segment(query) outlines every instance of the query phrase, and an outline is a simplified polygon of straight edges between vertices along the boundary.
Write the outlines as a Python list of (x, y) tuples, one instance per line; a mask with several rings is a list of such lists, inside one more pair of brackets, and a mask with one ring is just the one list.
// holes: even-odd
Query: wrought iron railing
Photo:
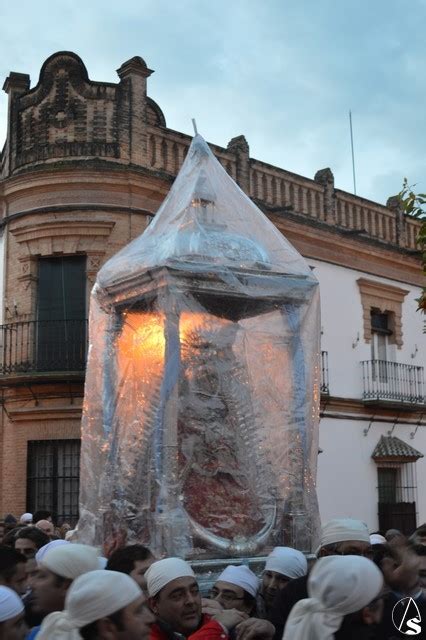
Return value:
[(320, 389), (321, 393), (325, 394), (329, 394), (329, 383), (328, 360), (328, 351), (321, 351), (321, 385)]
[(22, 374), (36, 372), (73, 371), (77, 372), (85, 370), (87, 347), (87, 319), (78, 320), (52, 320), (16, 322), (0, 326), (0, 375)]
[(369, 360), (361, 362), (363, 374), (363, 383), (364, 387), (363, 396), (363, 400), (375, 400), (394, 401), (403, 403), (424, 404), (425, 400), (424, 367), (404, 364), (382, 360)]

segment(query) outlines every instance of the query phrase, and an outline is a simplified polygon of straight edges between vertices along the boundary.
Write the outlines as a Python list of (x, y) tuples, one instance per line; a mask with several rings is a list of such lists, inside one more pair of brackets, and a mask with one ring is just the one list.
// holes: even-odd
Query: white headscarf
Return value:
[(245, 591), (254, 597), (256, 597), (260, 584), (260, 583), (256, 575), (245, 565), (228, 565), (216, 580), (219, 581), (224, 581), (240, 587)]
[(357, 541), (369, 543), (370, 541), (368, 529), (367, 525), (364, 522), (350, 518), (337, 518), (329, 521), (322, 526), (321, 533), (321, 538), (320, 545), (316, 551), (317, 556), (322, 547), (333, 544), (348, 541)]
[(145, 574), (145, 576), (147, 583), (147, 589), (149, 596), (153, 597), (166, 585), (173, 580), (184, 577), (196, 577), (190, 565), (180, 558), (167, 558), (155, 562), (149, 567)]
[(60, 546), (65, 545), (70, 543), (64, 540), (60, 539), (58, 540), (54, 540), (48, 543), (42, 547), (38, 550), (35, 556), (37, 563), (41, 562), (46, 554), (46, 553), (50, 551), (54, 548)]
[(95, 570), (80, 576), (73, 583), (68, 591), (65, 601), (65, 609), (61, 612), (55, 612), (50, 614), (44, 619), (36, 640), (81, 640), (79, 629), (100, 619), (108, 616), (124, 608), (136, 600), (142, 595), (142, 591), (135, 581), (127, 575), (119, 572), (104, 570)]
[(25, 513), (20, 516), (20, 521), (19, 519), (20, 524), (31, 524), (33, 520), (33, 514), (29, 513)]
[(265, 570), (273, 571), (291, 579), (299, 578), (306, 575), (308, 567), (306, 557), (299, 551), (289, 547), (275, 547), (272, 552), (268, 555), (265, 566)]
[(284, 631), (283, 640), (332, 640), (335, 632), (339, 629), (345, 615), (359, 611), (377, 597), (383, 585), (383, 578), (381, 572), (373, 562), (361, 556), (327, 556), (318, 560), (314, 566), (308, 579), (308, 593), (310, 597), (299, 601), (290, 612)]
[(24, 606), (22, 601), (15, 591), (5, 586), (0, 586), (0, 623), (11, 619), (15, 617), (20, 614), (24, 610)]
[(97, 549), (86, 545), (66, 543), (48, 550), (40, 562), (38, 563), (59, 576), (73, 580), (84, 573), (98, 569)]

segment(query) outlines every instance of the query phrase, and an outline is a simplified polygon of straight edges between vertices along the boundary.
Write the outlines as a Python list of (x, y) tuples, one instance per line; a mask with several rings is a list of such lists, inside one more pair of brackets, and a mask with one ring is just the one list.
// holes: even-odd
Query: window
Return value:
[(382, 312), (376, 309), (372, 309), (370, 313), (371, 331), (372, 376), (374, 381), (378, 378), (381, 382), (388, 382), (388, 361), (394, 360), (393, 339), (393, 333), (391, 329), (392, 319), (391, 314)]
[(378, 498), (379, 504), (395, 504), (397, 501), (397, 484), (398, 468), (378, 468)]
[[(357, 283), (359, 288), (363, 310), (364, 340), (369, 344), (372, 340), (372, 334), (390, 330), (392, 334), (391, 342), (399, 349), (403, 346), (402, 314), (402, 305), (405, 297), (409, 291), (383, 283), (369, 280), (365, 278), (358, 278)], [(386, 329), (384, 325), (386, 322), (388, 323)], [(376, 351), (379, 349), (377, 344)]]
[(54, 440), (28, 441), (27, 484), (27, 510), (32, 513), (40, 509), (46, 509), (52, 512), (55, 522), (69, 522), (73, 527), (78, 519), (79, 479), (80, 440)]
[(38, 272), (36, 340), (37, 366), (37, 371), (84, 371), (85, 363), (86, 339), (86, 260), (85, 256), (71, 256), (73, 257), (40, 258)]

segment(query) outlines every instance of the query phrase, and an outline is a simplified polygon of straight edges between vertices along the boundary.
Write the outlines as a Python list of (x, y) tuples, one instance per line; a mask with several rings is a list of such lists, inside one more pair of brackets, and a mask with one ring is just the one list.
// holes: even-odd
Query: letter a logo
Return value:
[(422, 629), (420, 625), (421, 621), (421, 616), (418, 608), (412, 597), (407, 597), (398, 601), (395, 605), (392, 611), (392, 620), (396, 629), (405, 635), (410, 636), (414, 636), (420, 634)]

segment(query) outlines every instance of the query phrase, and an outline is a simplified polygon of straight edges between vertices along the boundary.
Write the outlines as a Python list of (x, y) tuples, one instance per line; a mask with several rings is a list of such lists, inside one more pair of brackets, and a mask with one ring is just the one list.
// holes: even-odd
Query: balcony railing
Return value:
[(79, 320), (55, 320), (18, 322), (4, 325), (0, 325), (0, 375), (7, 375), (63, 371), (70, 371), (77, 372), (84, 371), (86, 363), (87, 343), (87, 319)]
[(363, 400), (378, 400), (412, 404), (425, 404), (424, 367), (391, 362), (383, 360), (370, 360), (361, 362), (363, 373), (363, 383), (364, 387), (363, 396)]
[(322, 394), (329, 394), (329, 383), (328, 360), (328, 351), (321, 351), (321, 385), (320, 390)]

